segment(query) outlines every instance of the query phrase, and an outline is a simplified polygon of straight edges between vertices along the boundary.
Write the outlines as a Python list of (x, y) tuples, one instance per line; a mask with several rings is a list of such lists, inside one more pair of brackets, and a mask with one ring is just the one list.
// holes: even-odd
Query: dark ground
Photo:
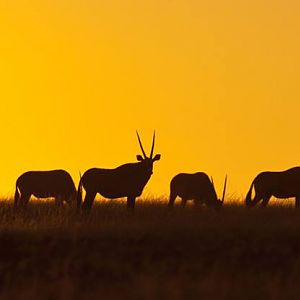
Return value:
[(89, 216), (78, 215), (66, 208), (58, 209), (51, 203), (32, 201), (25, 212), (14, 213), (11, 203), (3, 202), (0, 206), (0, 299), (246, 299), (300, 299), (300, 211), (290, 207), (269, 207), (265, 209), (249, 209), (236, 205), (228, 205), (218, 212), (206, 209), (195, 209), (188, 207), (184, 210), (177, 207), (172, 211), (167, 210), (165, 203), (137, 203), (136, 213), (128, 213), (124, 203), (115, 201), (96, 204)]

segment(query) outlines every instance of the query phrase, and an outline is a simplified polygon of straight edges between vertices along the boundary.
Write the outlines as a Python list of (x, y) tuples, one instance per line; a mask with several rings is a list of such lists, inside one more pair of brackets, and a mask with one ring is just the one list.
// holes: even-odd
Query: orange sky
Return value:
[(0, 78), (1, 82), (0, 103), (2, 135), (0, 185), (0, 194), (12, 195), (16, 177), (24, 171), (63, 168), (69, 170), (77, 183), (79, 172), (91, 167), (114, 167), (120, 164), (134, 161), (139, 149), (134, 130), (139, 130), (146, 147), (150, 148), (153, 129), (157, 132), (157, 152), (162, 154), (162, 159), (155, 164), (154, 174), (146, 190), (154, 194), (167, 194), (170, 179), (179, 172), (204, 171), (213, 176), (220, 194), (225, 173), (228, 173), (229, 193), (245, 194), (254, 176), (262, 170), (279, 170), (300, 164), (299, 114), (300, 106), (299, 72), (300, 68), (300, 2), (295, 0), (253, 0), (249, 1), (231, 0), (153, 0), (149, 1), (97, 0), (9, 0), (0, 2)]

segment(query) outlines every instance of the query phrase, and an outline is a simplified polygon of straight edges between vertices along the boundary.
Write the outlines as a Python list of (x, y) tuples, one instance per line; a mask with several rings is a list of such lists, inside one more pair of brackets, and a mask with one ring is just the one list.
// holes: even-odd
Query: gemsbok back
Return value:
[(93, 203), (96, 195), (98, 193), (104, 197), (112, 199), (118, 198), (127, 197), (127, 208), (134, 209), (136, 197), (140, 196), (145, 186), (153, 173), (153, 162), (159, 160), (161, 156), (158, 154), (153, 157), (155, 142), (155, 132), (154, 132), (151, 151), (149, 158), (146, 154), (143, 148), (138, 132), (137, 133), (137, 137), (143, 156), (137, 154), (137, 160), (140, 162), (134, 163), (127, 163), (113, 169), (91, 168), (84, 173), (79, 182), (77, 200), (77, 208), (80, 208), (82, 200), (82, 187), (85, 189), (86, 193), (82, 207), (87, 210), (91, 209)]
[(226, 191), (227, 181), (227, 176), (226, 176), (224, 184), (222, 199), (218, 199), (215, 189), (213, 181), (208, 177), (208, 175), (202, 172), (198, 172), (193, 174), (181, 173), (177, 175), (171, 180), (170, 187), (170, 192), (169, 207), (173, 207), (176, 197), (179, 196), (182, 200), (182, 207), (185, 207), (187, 200), (194, 200), (194, 204), (204, 204), (209, 207), (216, 208), (220, 208), (223, 204)]
[[(300, 167), (294, 167), (285, 171), (277, 172), (263, 172), (257, 175), (253, 181), (250, 187), (249, 191), (246, 196), (245, 203), (247, 207), (252, 207), (262, 200), (261, 207), (265, 207), (268, 203), (271, 197), (282, 198), (284, 199), (289, 198), (295, 198), (295, 207), (300, 207)], [(255, 196), (252, 201), (252, 193), (253, 187), (255, 190)]]
[(23, 173), (16, 181), (16, 187), (14, 201), (14, 207), (23, 207), (27, 205), (31, 196), (32, 195), (38, 198), (45, 198), (54, 197), (57, 205), (61, 205), (64, 201), (70, 204), (74, 201), (75, 203), (77, 193), (75, 185), (69, 173), (64, 170), (52, 170), (48, 171), (31, 171)]

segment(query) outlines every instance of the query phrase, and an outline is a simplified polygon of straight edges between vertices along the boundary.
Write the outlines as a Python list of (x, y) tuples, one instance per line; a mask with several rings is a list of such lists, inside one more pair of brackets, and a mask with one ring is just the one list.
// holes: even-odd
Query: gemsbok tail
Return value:
[(78, 185), (77, 194), (77, 210), (79, 210), (81, 206), (82, 200), (82, 177), (80, 173), (80, 180)]
[(254, 181), (253, 181), (248, 192), (246, 196), (245, 202), (246, 206), (251, 206), (252, 204), (252, 192), (254, 184)]
[(20, 197), (20, 194), (17, 183), (16, 182), (16, 186), (14, 198), (14, 207), (16, 208), (18, 205)]

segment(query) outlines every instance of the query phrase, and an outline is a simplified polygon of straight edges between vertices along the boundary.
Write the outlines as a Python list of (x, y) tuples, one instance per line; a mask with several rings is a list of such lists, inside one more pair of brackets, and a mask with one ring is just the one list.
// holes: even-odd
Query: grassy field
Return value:
[(129, 214), (123, 201), (109, 201), (97, 203), (89, 215), (78, 215), (66, 208), (56, 208), (52, 202), (31, 201), (26, 211), (14, 213), (11, 202), (3, 200), (0, 204), (0, 299), (257, 299), (299, 299), (300, 293), (300, 211), (288, 206), (272, 206), (265, 209), (249, 209), (233, 203), (225, 206), (218, 212), (206, 209), (193, 209), (192, 205), (183, 210), (178, 206), (172, 211), (168, 210), (164, 201), (138, 201), (135, 212)]

